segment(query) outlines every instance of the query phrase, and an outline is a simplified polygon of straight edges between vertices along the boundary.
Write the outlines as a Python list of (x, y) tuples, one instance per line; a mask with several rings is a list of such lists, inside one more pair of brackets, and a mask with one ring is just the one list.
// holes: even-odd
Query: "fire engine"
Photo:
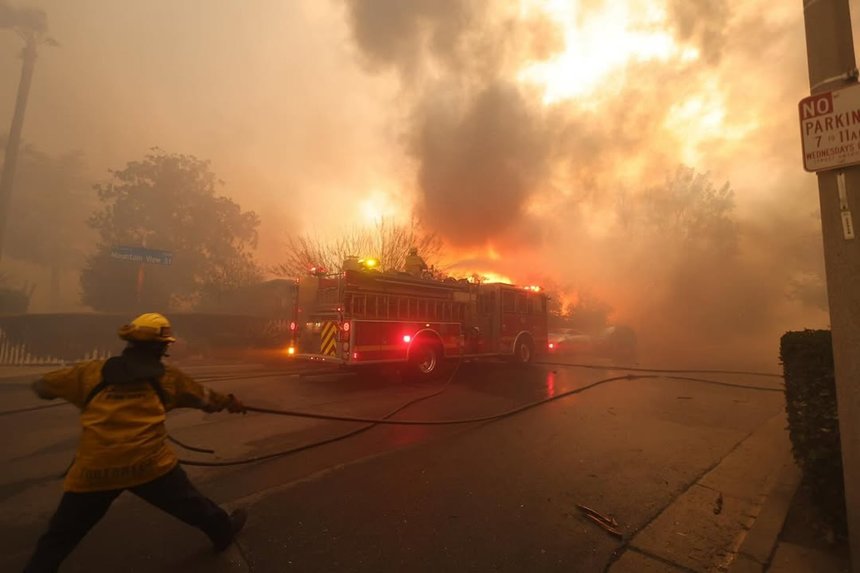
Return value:
[(299, 279), (295, 318), (290, 325), (292, 333), (288, 354), (297, 359), (330, 362), (349, 367), (374, 364), (403, 363), (413, 375), (427, 378), (435, 376), (446, 359), (490, 357), (504, 357), (519, 363), (528, 363), (547, 348), (547, 298), (539, 287), (522, 287), (501, 283), (476, 283), (448, 278), (440, 280), (403, 272), (381, 272), (373, 259), (358, 265), (345, 263), (343, 272), (331, 274), (315, 269), (308, 275)]

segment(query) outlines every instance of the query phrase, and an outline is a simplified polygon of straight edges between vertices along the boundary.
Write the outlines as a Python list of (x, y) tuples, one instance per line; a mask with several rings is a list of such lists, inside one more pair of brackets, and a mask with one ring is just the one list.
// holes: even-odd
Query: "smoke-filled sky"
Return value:
[[(618, 239), (617, 201), (666, 182), (682, 164), (733, 190), (745, 264), (764, 273), (797, 263), (801, 270), (821, 265), (816, 179), (802, 170), (796, 103), (808, 93), (802, 3), (755, 0), (346, 0), (206, 0), (127, 2), (108, 0), (4, 0), (0, 2), (0, 29), (27, 6), (45, 10), (49, 34), (60, 46), (41, 46), (23, 134), (26, 142), (49, 154), (81, 153), (94, 180), (142, 156), (153, 146), (210, 160), (226, 194), (261, 215), (259, 259), (274, 264), (287, 233), (328, 233), (383, 217), (407, 221), (413, 216), (445, 240), (447, 261), (456, 268), (498, 273), (520, 282), (538, 280), (597, 292), (627, 317), (639, 303), (622, 283), (654, 266), (644, 253)], [(0, 31), (0, 123), (11, 116), (20, 65), (21, 38), (7, 29)], [(745, 288), (730, 294), (744, 300)]]

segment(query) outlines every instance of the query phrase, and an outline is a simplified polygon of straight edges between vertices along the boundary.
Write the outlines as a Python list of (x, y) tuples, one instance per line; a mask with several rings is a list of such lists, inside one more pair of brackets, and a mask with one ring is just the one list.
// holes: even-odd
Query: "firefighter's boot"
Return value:
[(223, 542), (216, 544), (214, 548), (216, 552), (221, 552), (227, 549), (235, 539), (236, 535), (242, 530), (247, 520), (247, 512), (243, 509), (236, 509), (229, 516), (231, 528), (231, 534), (230, 538)]

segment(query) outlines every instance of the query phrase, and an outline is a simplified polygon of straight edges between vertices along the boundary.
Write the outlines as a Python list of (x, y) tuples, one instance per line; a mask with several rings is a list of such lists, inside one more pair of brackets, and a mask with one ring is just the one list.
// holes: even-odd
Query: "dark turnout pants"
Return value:
[[(35, 551), (25, 569), (25, 573), (54, 572), (94, 525), (104, 516), (113, 500), (122, 493), (124, 488), (104, 491), (79, 493), (75, 492), (65, 492), (58, 507), (50, 522), (48, 531), (40, 538)], [(224, 549), (232, 541), (232, 530), (230, 518), (218, 505), (203, 495), (194, 487), (181, 467), (177, 465), (168, 473), (147, 483), (127, 489), (144, 500), (188, 524), (200, 529), (209, 537), (216, 549)]]

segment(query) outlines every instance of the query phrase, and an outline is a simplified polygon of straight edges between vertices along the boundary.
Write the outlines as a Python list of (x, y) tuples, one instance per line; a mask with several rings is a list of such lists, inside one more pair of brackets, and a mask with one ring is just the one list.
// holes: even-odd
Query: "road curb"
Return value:
[[(608, 569), (612, 573), (651, 571), (700, 571), (711, 570), (743, 572), (762, 572), (764, 563), (769, 561), (796, 487), (795, 480), (786, 481), (792, 474), (793, 462), (789, 440), (785, 427), (784, 412), (771, 418), (742, 440), (713, 467), (700, 476), (643, 528), (633, 534), (620, 558)], [(642, 563), (635, 563), (634, 556), (647, 561), (649, 567), (643, 570)]]
[(764, 571), (770, 562), (775, 550), (794, 496), (800, 484), (802, 475), (800, 470), (793, 461), (784, 464), (779, 476), (764, 502), (759, 513), (738, 550), (737, 557), (729, 568), (728, 573), (748, 573)]

